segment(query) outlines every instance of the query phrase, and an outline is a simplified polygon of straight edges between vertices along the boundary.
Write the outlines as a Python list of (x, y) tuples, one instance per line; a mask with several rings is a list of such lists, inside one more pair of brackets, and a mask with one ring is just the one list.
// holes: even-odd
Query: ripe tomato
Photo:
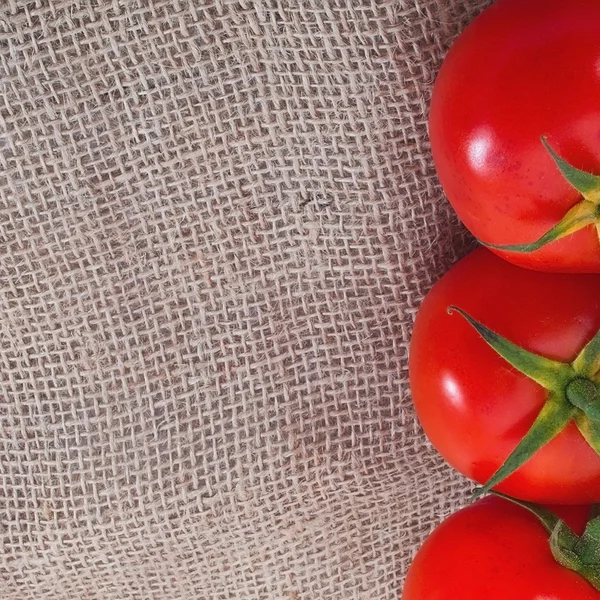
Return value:
[[(409, 366), (410, 384), (417, 415), (431, 442), (455, 469), (481, 483), (486, 482), (519, 444), (546, 403), (548, 392), (540, 385), (509, 365), (459, 314), (448, 314), (448, 306), (456, 305), (497, 333), (529, 351), (553, 360), (570, 363), (600, 329), (600, 276), (589, 274), (558, 274), (524, 270), (502, 260), (484, 248), (479, 248), (455, 265), (432, 289), (423, 302), (415, 322), (410, 349)], [(535, 502), (566, 504), (600, 502), (600, 456), (591, 448), (572, 421), (557, 436), (539, 450), (524, 464), (495, 488), (508, 495)]]
[[(450, 516), (431, 534), (417, 554), (407, 574), (402, 600), (600, 600), (600, 593), (580, 575), (563, 567), (553, 558), (548, 540), (549, 535), (536, 516), (525, 509), (501, 498), (487, 497)], [(587, 511), (587, 507), (573, 507), (573, 518), (578, 522)]]
[[(430, 136), (434, 161), (445, 193), (461, 219), (474, 235), (486, 244), (508, 245), (534, 242), (559, 222), (572, 207), (582, 201), (582, 195), (565, 180), (540, 140), (545, 135), (550, 146), (571, 165), (587, 172), (600, 174), (600, 1), (591, 0), (498, 0), (467, 27), (447, 55), (434, 87), (430, 113)], [(531, 253), (493, 250), (507, 260), (532, 269), (568, 272), (600, 272), (600, 245), (595, 225), (600, 219), (593, 210), (600, 205), (600, 193), (597, 188), (592, 195), (591, 212), (584, 227)]]

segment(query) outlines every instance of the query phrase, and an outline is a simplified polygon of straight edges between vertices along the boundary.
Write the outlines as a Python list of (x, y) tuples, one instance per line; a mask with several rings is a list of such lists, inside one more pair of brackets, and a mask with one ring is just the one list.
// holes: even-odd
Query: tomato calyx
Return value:
[(507, 245), (499, 245), (487, 243), (479, 240), (481, 244), (491, 249), (520, 253), (528, 253), (536, 251), (550, 243), (568, 236), (589, 225), (595, 225), (598, 236), (600, 241), (600, 177), (574, 167), (556, 153), (548, 143), (545, 137), (541, 137), (542, 143), (554, 161), (559, 170), (568, 183), (582, 195), (583, 199), (572, 207), (556, 225), (535, 241), (530, 243)]
[(600, 520), (599, 511), (600, 505), (593, 505), (584, 532), (579, 536), (561, 519), (551, 511), (546, 508), (536, 504), (516, 499), (497, 492), (492, 492), (493, 494), (510, 501), (526, 509), (535, 515), (550, 535), (549, 539), (550, 549), (555, 560), (564, 567), (581, 575), (596, 589), (600, 591)]
[(565, 391), (567, 398), (574, 406), (576, 406), (586, 413), (589, 417), (600, 421), (600, 394), (597, 385), (589, 379), (582, 377), (576, 377), (567, 384)]
[(560, 433), (570, 422), (574, 421), (582, 436), (593, 449), (600, 455), (600, 391), (597, 386), (600, 379), (600, 330), (581, 351), (572, 363), (563, 363), (529, 352), (493, 331), (456, 306), (449, 306), (448, 314), (458, 313), (470, 324), (490, 347), (513, 367), (546, 389), (548, 393), (545, 403), (528, 431), (503, 463), (484, 485), (475, 492), (475, 498), (489, 491), (529, 460), (537, 451)]

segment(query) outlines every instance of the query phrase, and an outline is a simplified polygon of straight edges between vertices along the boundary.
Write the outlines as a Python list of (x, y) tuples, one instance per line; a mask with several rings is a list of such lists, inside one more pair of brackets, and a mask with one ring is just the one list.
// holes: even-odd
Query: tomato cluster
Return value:
[(434, 162), (444, 191), (460, 218), (483, 245), (452, 268), (432, 289), (423, 302), (414, 324), (409, 363), (410, 382), (416, 413), (431, 442), (454, 468), (481, 484), (476, 497), (493, 490), (497, 495), (481, 499), (449, 518), (428, 539), (415, 558), (406, 580), (402, 600), (541, 599), (600, 600), (600, 344), (600, 0), (497, 0), (462, 33), (446, 57), (434, 86), (430, 115), (430, 136)]

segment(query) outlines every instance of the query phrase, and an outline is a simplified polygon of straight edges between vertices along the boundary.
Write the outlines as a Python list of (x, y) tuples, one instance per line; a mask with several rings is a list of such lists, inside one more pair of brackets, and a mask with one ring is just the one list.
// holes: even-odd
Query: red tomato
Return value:
[[(509, 501), (495, 497), (486, 497), (449, 517), (431, 534), (417, 554), (407, 574), (402, 600), (600, 600), (600, 593), (582, 577), (558, 564), (551, 554), (548, 533), (535, 515)], [(578, 507), (579, 513), (587, 513), (587, 507)]]
[[(558, 223), (569, 209), (582, 200), (582, 196), (566, 182), (539, 139), (545, 135), (553, 149), (573, 166), (592, 173), (600, 174), (600, 2), (595, 0), (498, 0), (466, 28), (448, 53), (434, 87), (430, 113), (430, 135), (433, 155), (439, 178), (447, 196), (460, 218), (475, 236), (485, 243), (503, 245), (533, 242)], [(533, 269), (569, 272), (600, 272), (600, 245), (594, 224), (532, 253), (496, 252), (511, 262)]]
[[(545, 402), (548, 394), (545, 389), (512, 367), (490, 347), (458, 313), (448, 314), (448, 305), (456, 305), (497, 333), (529, 351), (562, 362), (571, 362), (600, 328), (600, 276), (588, 274), (563, 274), (528, 271), (508, 263), (481, 247), (454, 266), (433, 288), (423, 302), (416, 319), (411, 342), (409, 365), (410, 384), (417, 415), (431, 442), (455, 469), (481, 483), (486, 482), (526, 434)], [(600, 457), (586, 442), (572, 421), (567, 427), (496, 488), (510, 496), (540, 503), (576, 504), (600, 501)]]

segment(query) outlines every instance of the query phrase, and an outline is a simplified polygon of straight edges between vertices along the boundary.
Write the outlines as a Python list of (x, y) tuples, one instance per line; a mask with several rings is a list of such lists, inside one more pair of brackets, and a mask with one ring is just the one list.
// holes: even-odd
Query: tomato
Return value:
[[(552, 555), (548, 541), (549, 535), (536, 516), (525, 509), (501, 498), (486, 497), (449, 517), (431, 534), (417, 554), (407, 575), (401, 600), (600, 600), (600, 593), (580, 575), (561, 566)], [(577, 507), (575, 520), (581, 520), (581, 515), (587, 512), (587, 507)]]
[[(488, 327), (526, 350), (556, 361), (571, 363), (600, 329), (600, 276), (592, 274), (564, 274), (529, 271), (502, 260), (484, 248), (479, 248), (455, 265), (432, 289), (424, 300), (415, 320), (409, 355), (409, 377), (415, 409), (424, 430), (432, 443), (451, 465), (466, 476), (481, 483), (486, 482), (524, 438), (549, 396), (545, 388), (514, 368), (484, 341), (468, 322), (456, 313), (448, 314), (448, 306), (456, 305)], [(544, 503), (588, 503), (600, 501), (600, 457), (582, 436), (573, 421), (495, 489), (517, 498)]]
[[(586, 172), (600, 174), (600, 1), (592, 0), (498, 0), (468, 26), (448, 53), (434, 85), (429, 120), (432, 153), (442, 187), (461, 220), (478, 239), (487, 244), (506, 245), (532, 243), (558, 223), (573, 206), (582, 204), (582, 195), (566, 181), (540, 140), (544, 135), (552, 148), (571, 165)], [(494, 251), (507, 260), (531, 269), (568, 272), (600, 272), (600, 245), (595, 225), (599, 222), (600, 187), (590, 193), (586, 220), (577, 222), (569, 231), (582, 228), (533, 252)]]

